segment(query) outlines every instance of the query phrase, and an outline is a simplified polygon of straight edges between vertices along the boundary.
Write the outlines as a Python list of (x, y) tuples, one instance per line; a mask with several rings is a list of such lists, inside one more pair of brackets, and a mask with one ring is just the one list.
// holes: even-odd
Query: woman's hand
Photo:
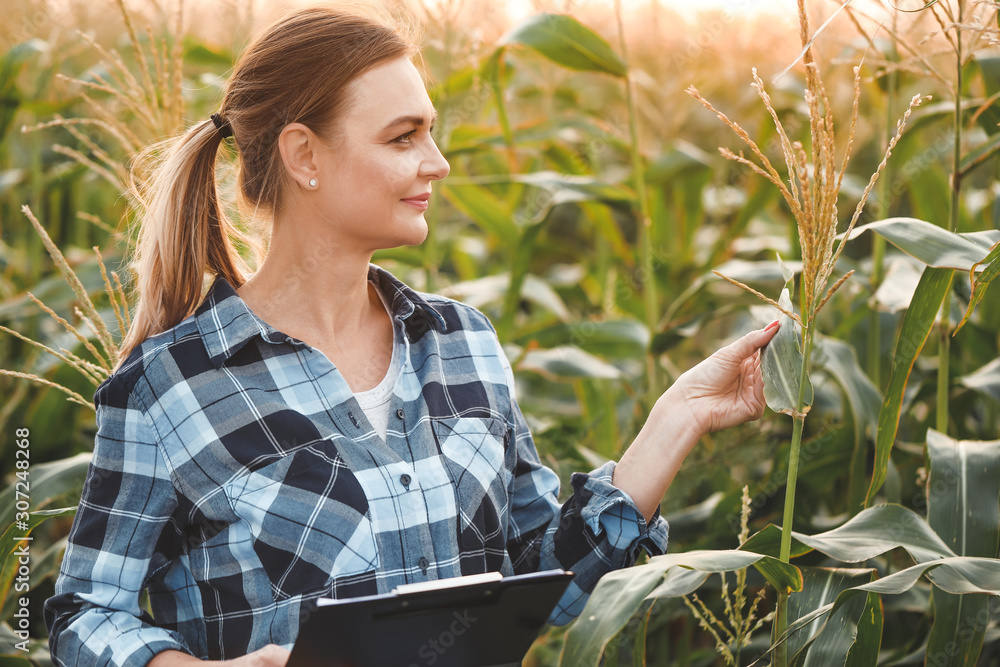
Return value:
[(764, 412), (763, 380), (760, 368), (761, 350), (777, 332), (779, 324), (777, 320), (765, 328), (751, 332), (729, 345), (722, 348), (706, 359), (680, 376), (672, 388), (678, 392), (698, 429), (703, 434), (727, 428), (760, 418)]
[(752, 332), (720, 350), (680, 376), (672, 386), (658, 398), (648, 418), (636, 438), (617, 463), (611, 482), (630, 496), (648, 521), (660, 503), (666, 490), (692, 448), (704, 434), (761, 417), (764, 411), (763, 382), (760, 370), (760, 349), (770, 341), (779, 327), (777, 321), (764, 329)]
[(225, 661), (222, 664), (226, 667), (284, 667), (289, 659), (290, 651), (274, 644), (269, 644), (253, 652), (241, 657)]
[(146, 667), (196, 667), (200, 665), (213, 664), (222, 667), (285, 667), (291, 652), (275, 644), (270, 644), (246, 655), (229, 660), (219, 661), (204, 661), (181, 651), (173, 650), (166, 650), (159, 653), (148, 663)]

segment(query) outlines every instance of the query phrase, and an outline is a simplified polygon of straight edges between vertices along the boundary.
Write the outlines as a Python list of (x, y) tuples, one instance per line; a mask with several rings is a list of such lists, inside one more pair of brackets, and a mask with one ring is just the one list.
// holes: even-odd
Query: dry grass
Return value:
[[(808, 109), (810, 144), (809, 148), (789, 137), (756, 69), (752, 70), (753, 88), (773, 120), (779, 139), (787, 175), (783, 177), (747, 131), (704, 98), (693, 85), (686, 91), (727, 124), (749, 148), (756, 161), (742, 153), (720, 148), (723, 156), (741, 164), (770, 181), (777, 187), (795, 219), (802, 252), (803, 263), (800, 298), (801, 324), (807, 328), (825, 303), (846, 280), (846, 275), (827, 290), (827, 286), (845, 241), (835, 247), (838, 224), (838, 197), (853, 146), (858, 123), (861, 88), (860, 66), (854, 66), (853, 99), (845, 149), (838, 159), (834, 117), (831, 102), (810, 45), (809, 21), (803, 0), (798, 1), (800, 37), (804, 50), (805, 87), (804, 98)], [(898, 124), (881, 162), (871, 177), (847, 225), (847, 237), (858, 220), (868, 197), (898, 140), (913, 109), (926, 98), (915, 94)], [(729, 280), (775, 306), (774, 301), (736, 281)]]
[[(716, 642), (716, 649), (728, 666), (736, 667), (740, 665), (740, 648), (749, 645), (752, 635), (773, 619), (773, 612), (760, 618), (756, 617), (758, 606), (766, 594), (768, 588), (762, 587), (747, 607), (746, 584), (747, 568), (736, 570), (736, 586), (732, 596), (729, 591), (729, 583), (724, 573), (719, 573), (722, 580), (720, 594), (726, 617), (727, 623), (722, 623), (696, 594), (683, 598), (686, 605), (698, 621), (700, 627), (708, 632)], [(748, 522), (751, 511), (751, 500), (748, 486), (743, 486), (741, 501), (741, 527), (738, 538), (741, 545), (749, 538)], [(736, 647), (735, 655), (731, 647)]]
[[(78, 37), (100, 56), (107, 72), (107, 76), (92, 70), (88, 79), (57, 74), (57, 78), (77, 87), (80, 95), (89, 106), (93, 116), (67, 119), (57, 115), (54, 120), (20, 128), (26, 133), (54, 127), (63, 127), (89, 150), (88, 154), (61, 144), (54, 144), (52, 149), (91, 169), (120, 191), (126, 190), (127, 170), (121, 158), (111, 155), (80, 129), (91, 128), (106, 132), (118, 142), (126, 156), (132, 156), (152, 140), (173, 134), (182, 126), (184, 106), (182, 94), (182, 69), (183, 65), (182, 40), (184, 20), (184, 1), (177, 3), (167, 35), (158, 41), (150, 24), (145, 26), (146, 42), (140, 40), (133, 17), (123, 0), (117, 0), (116, 5), (125, 26), (137, 65), (138, 73), (134, 73), (120, 53), (115, 48), (107, 48), (92, 36), (80, 30), (75, 31)], [(108, 96), (99, 102), (94, 95)]]
[[(29, 298), (81, 343), (97, 360), (96, 364), (81, 357), (62, 346), (59, 352), (0, 324), (0, 330), (9, 333), (40, 350), (50, 353), (80, 373), (96, 387), (111, 373), (113, 363), (118, 357), (118, 346), (79, 279), (61, 252), (28, 206), (23, 206), (22, 210), (36, 230), (50, 256), (72, 289), (83, 309), (75, 307), (74, 312), (81, 322), (85, 323), (94, 333), (100, 346), (100, 351), (81, 330), (70, 323), (28, 291)], [(129, 319), (126, 295), (118, 276), (113, 270), (109, 275), (115, 280), (113, 287), (99, 250), (96, 246), (94, 248), (108, 295), (120, 327), (123, 331)], [(63, 391), (69, 396), (68, 400), (93, 410), (95, 406), (79, 394), (64, 386), (30, 373), (0, 369), (0, 374), (28, 380)]]
[[(97, 53), (106, 67), (107, 76), (91, 70), (89, 78), (56, 76), (78, 87), (93, 116), (67, 119), (57, 114), (53, 120), (21, 128), (24, 133), (61, 126), (80, 142), (87, 152), (58, 144), (53, 145), (53, 150), (83, 165), (110, 183), (117, 191), (124, 191), (128, 176), (125, 161), (153, 139), (173, 134), (181, 127), (183, 116), (182, 78), (183, 56), (181, 45), (184, 19), (184, 3), (179, 1), (172, 16), (171, 27), (163, 39), (157, 41), (151, 26), (145, 26), (146, 41), (140, 40), (133, 17), (123, 0), (117, 0), (116, 5), (125, 25), (138, 70), (135, 74), (115, 48), (106, 48), (92, 36), (76, 29), (77, 36)], [(98, 362), (89, 361), (64, 348), (58, 351), (5, 327), (0, 328), (42, 351), (50, 353), (77, 371), (96, 387), (110, 374), (119, 354), (118, 346), (86, 290), (63, 255), (28, 206), (21, 209), (36, 230), (51, 258), (73, 290), (79, 305), (73, 308), (77, 319), (93, 332), (100, 349), (84, 333), (29, 292), (28, 296), (61, 326), (73, 335)], [(106, 270), (99, 248), (94, 249), (100, 267), (104, 285), (120, 331), (126, 331), (131, 321), (126, 293), (117, 273)], [(28, 380), (64, 391), (71, 401), (92, 409), (93, 404), (72, 390), (33, 374), (0, 369), (1, 374)], [(118, 142), (126, 160), (109, 152), (83, 130), (102, 131)], [(81, 217), (111, 232), (116, 232), (95, 216), (81, 212)], [(106, 97), (99, 102), (94, 92)]]

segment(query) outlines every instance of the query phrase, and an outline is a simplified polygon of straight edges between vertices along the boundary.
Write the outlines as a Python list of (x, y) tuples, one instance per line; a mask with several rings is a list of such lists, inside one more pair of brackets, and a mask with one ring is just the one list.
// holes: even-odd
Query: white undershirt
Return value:
[(386, 437), (389, 411), (395, 385), (402, 367), (402, 341), (396, 327), (396, 321), (392, 320), (390, 306), (385, 296), (374, 281), (369, 281), (374, 287), (391, 319), (393, 331), (393, 347), (390, 364), (385, 376), (378, 385), (368, 390), (354, 393), (355, 398), (360, 405), (369, 421), (384, 441)]

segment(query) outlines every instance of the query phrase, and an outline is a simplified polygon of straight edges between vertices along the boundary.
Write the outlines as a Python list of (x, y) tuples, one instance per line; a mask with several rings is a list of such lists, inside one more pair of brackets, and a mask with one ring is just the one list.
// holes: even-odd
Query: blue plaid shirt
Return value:
[[(375, 433), (342, 376), (323, 353), (258, 319), (227, 281), (219, 277), (196, 312), (169, 330), (148, 338), (94, 394), (98, 425), (93, 458), (53, 596), (44, 604), (53, 658), (60, 665), (145, 665), (159, 650), (178, 649), (203, 658), (228, 660), (274, 642), (289, 649), (316, 598), (384, 594), (400, 584), (493, 571), (507, 575), (560, 567), (577, 575), (548, 621), (563, 625), (580, 613), (593, 586), (604, 573), (633, 564), (643, 547), (653, 555), (666, 551), (668, 525), (658, 512), (648, 524), (626, 493), (611, 484), (614, 462), (572, 478), (573, 495), (560, 505), (558, 477), (541, 462), (514, 395), (512, 372), (491, 324), (480, 311), (448, 298), (416, 292), (374, 264), (369, 274), (391, 301), (394, 324), (405, 334), (403, 366), (394, 390), (386, 440)], [(139, 603), (145, 589), (152, 617)]]

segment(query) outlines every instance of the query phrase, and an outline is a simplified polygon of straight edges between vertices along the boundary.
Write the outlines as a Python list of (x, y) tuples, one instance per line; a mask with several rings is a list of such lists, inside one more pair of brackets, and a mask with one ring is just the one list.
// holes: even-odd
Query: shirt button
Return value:
[(398, 408), (396, 412), (396, 416), (400, 419), (402, 420), (404, 417), (404, 411), (402, 408)]
[(411, 481), (411, 479), (410, 475), (406, 474), (402, 474), (399, 479), (400, 479), (400, 483), (405, 487), (408, 487)]
[(424, 557), (421, 557), (418, 562), (418, 565), (424, 574), (426, 574), (429, 564), (428, 560)]

